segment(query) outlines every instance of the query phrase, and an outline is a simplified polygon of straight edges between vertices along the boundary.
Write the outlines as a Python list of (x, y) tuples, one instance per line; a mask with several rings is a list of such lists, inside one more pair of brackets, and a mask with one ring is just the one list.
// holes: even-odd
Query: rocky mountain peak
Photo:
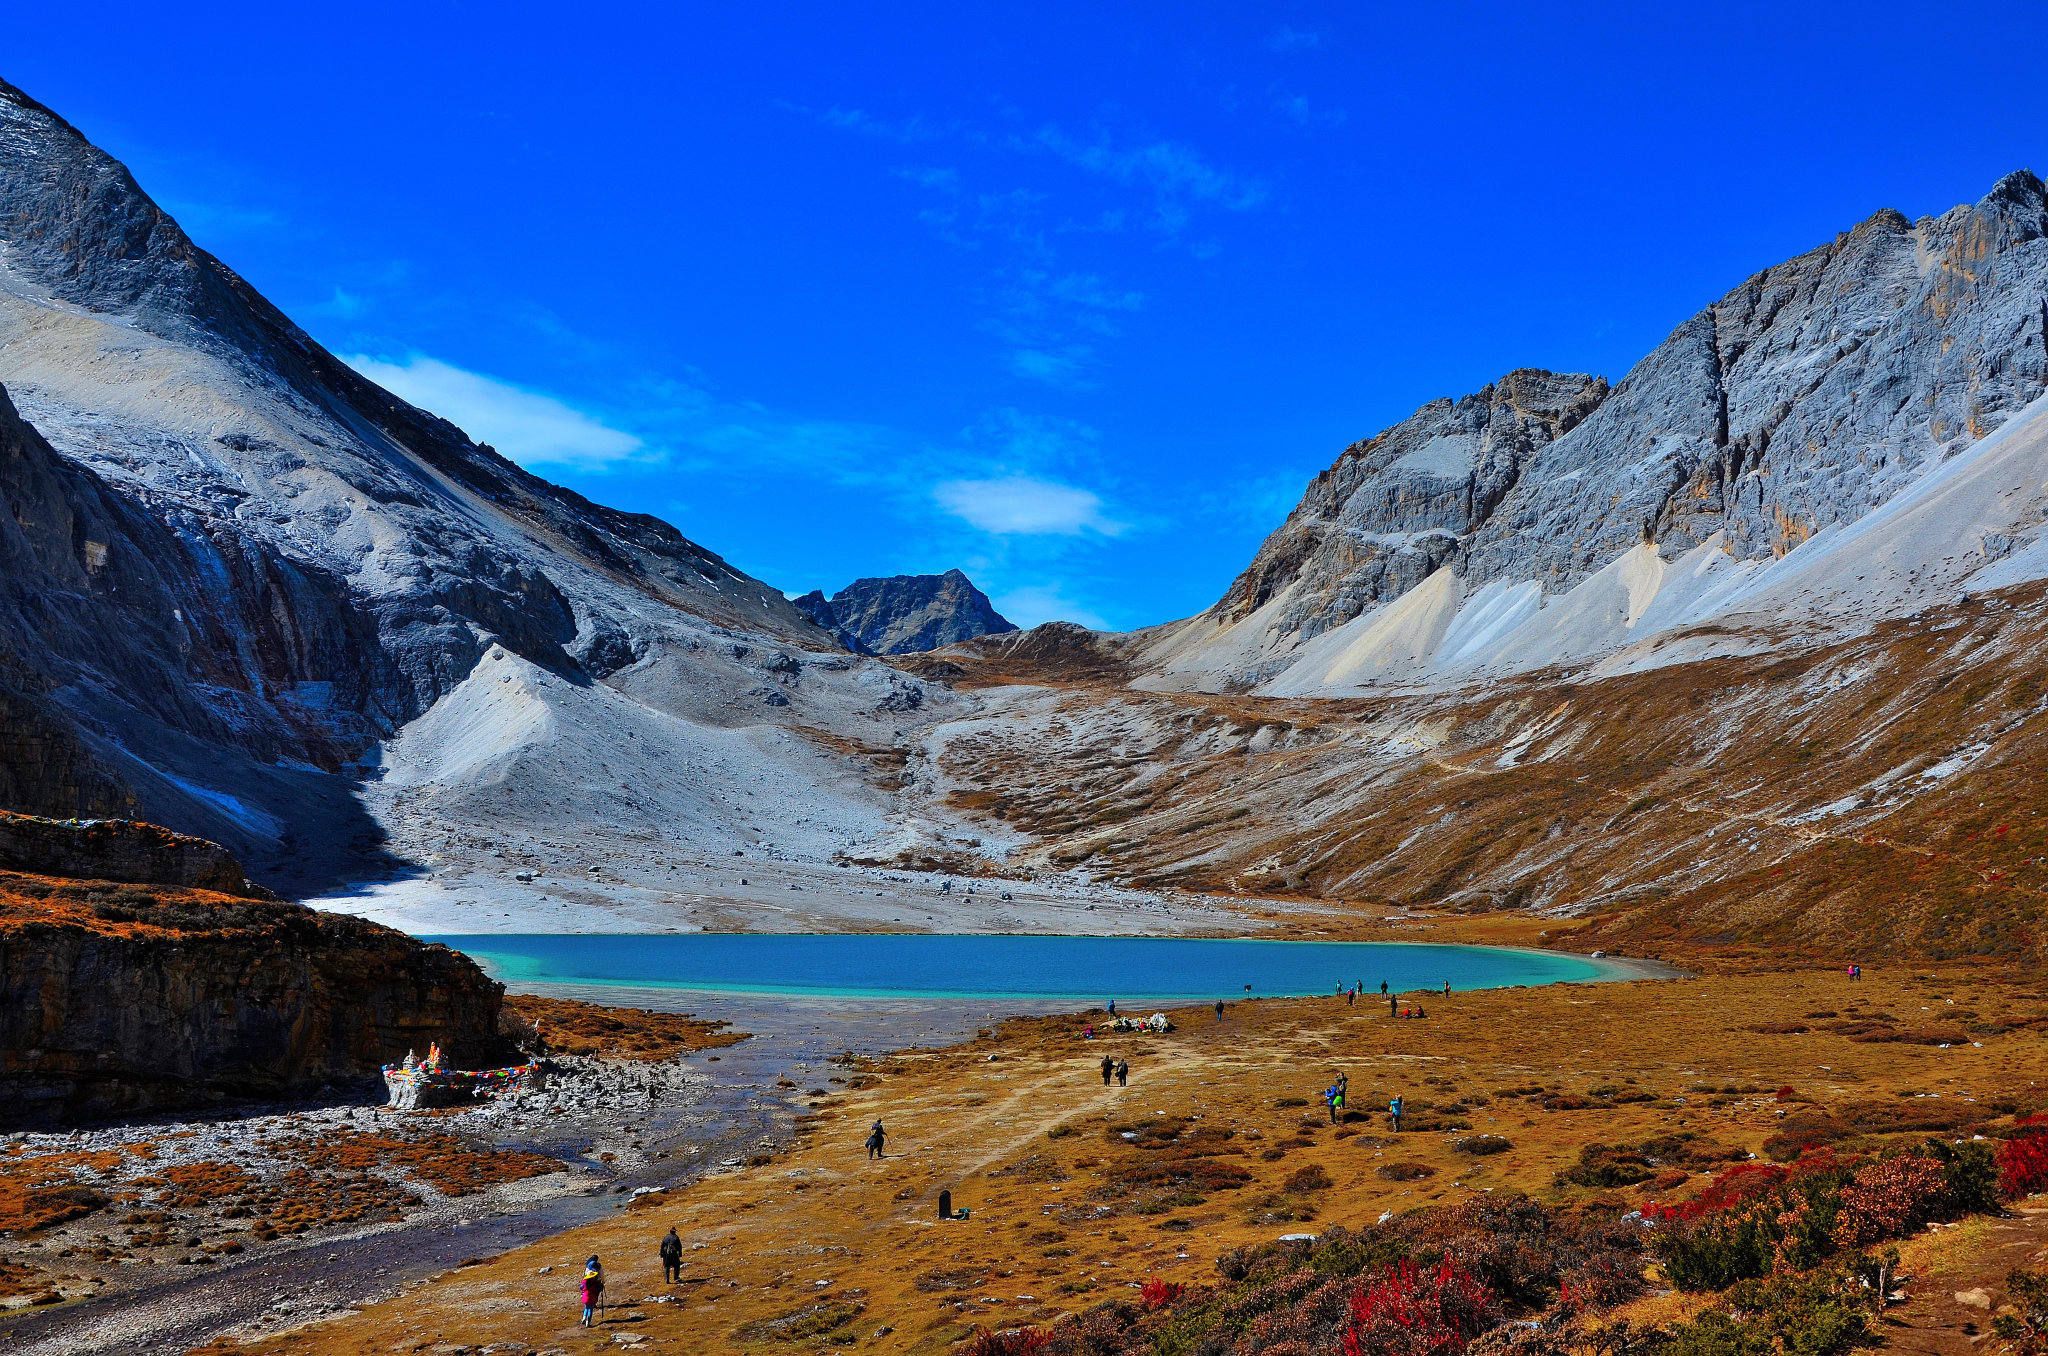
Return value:
[(796, 608), (859, 654), (898, 654), (922, 652), (982, 636), (1017, 631), (1017, 627), (997, 613), (989, 599), (956, 567), (938, 575), (904, 575), (857, 580), (828, 599), (819, 590), (796, 600)]
[(1348, 448), (1311, 483), (1302, 500), (1212, 611), (1235, 622), (1289, 594), (1276, 625), (1305, 639), (1319, 634), (1412, 587), (1448, 558), (1517, 483), (1525, 466), (1538, 451), (1583, 422), (1609, 395), (1608, 383), (1602, 377), (1524, 368), (1464, 397), (1435, 399), (1401, 422)]
[[(1700, 619), (1746, 595), (1734, 585), (1830, 529), (1854, 524), (1999, 428), (2048, 389), (2048, 192), (2030, 171), (2013, 172), (1976, 202), (1915, 221), (1887, 208), (1804, 254), (1756, 273), (1679, 326), (1610, 390), (1600, 379), (1525, 370), (1461, 399), (1439, 400), (1338, 456), (1215, 606), (1150, 646), (1169, 682), (1255, 684), (1290, 673), (1275, 691), (1306, 693), (1482, 663), (1528, 668), (1618, 647), (1648, 626)], [(1964, 523), (1977, 567), (2034, 541), (2039, 518), (1999, 507), (1995, 523)], [(1921, 559), (1891, 586), (1889, 608), (1967, 570), (1963, 558)], [(1598, 579), (1598, 588), (1559, 614), (1552, 605)]]

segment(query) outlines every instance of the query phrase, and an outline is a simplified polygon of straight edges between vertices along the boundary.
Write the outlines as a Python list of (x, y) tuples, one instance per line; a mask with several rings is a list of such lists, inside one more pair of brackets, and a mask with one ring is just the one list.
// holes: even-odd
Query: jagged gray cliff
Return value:
[[(1522, 370), (1467, 398), (1434, 401), (1400, 424), (1343, 452), (1213, 609), (1151, 643), (1153, 664), (1196, 685), (1280, 681), (1279, 691), (1327, 690), (1447, 669), (1445, 649), (1525, 667), (1612, 649), (1662, 596), (1666, 623), (1701, 615), (1673, 605), (1662, 569), (1685, 560), (1700, 578), (1778, 560), (1816, 534), (1854, 524), (2002, 426), (2048, 388), (2048, 195), (2033, 173), (2011, 173), (1978, 202), (1915, 221), (1885, 210), (1816, 250), (1757, 274), (1686, 322), (1611, 389), (1599, 378)], [(1646, 543), (1655, 557), (1633, 560), (1619, 625), (1596, 643), (1590, 603), (1557, 640), (1559, 613), (1526, 645), (1501, 641)], [(1980, 553), (1980, 565), (2032, 539), (2025, 512)], [(1397, 616), (1389, 609), (1442, 570), (1449, 574)], [(1314, 646), (1320, 637), (1356, 622), (1357, 630)]]
[(796, 600), (795, 607), (856, 652), (868, 654), (902, 654), (922, 652), (982, 636), (1012, 632), (1019, 628), (997, 613), (989, 599), (957, 568), (938, 575), (907, 575), (859, 579), (828, 599), (818, 589)]

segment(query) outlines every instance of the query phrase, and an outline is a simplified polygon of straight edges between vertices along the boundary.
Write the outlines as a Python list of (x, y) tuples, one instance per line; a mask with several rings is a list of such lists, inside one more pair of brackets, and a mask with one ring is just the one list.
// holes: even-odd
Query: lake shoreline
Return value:
[[(519, 990), (538, 984), (578, 986), (599, 994), (625, 989), (690, 994), (707, 1003), (751, 999), (986, 1003), (1039, 1013), (1100, 1006), (1113, 999), (1127, 1009), (1278, 997), (1313, 998), (1351, 989), (1375, 1001), (1389, 979), (1396, 996), (1544, 984), (1675, 977), (1683, 972), (1658, 962), (1584, 955), (1524, 946), (1450, 941), (1119, 937), (1042, 934), (687, 934), (549, 933), (545, 934), (433, 935), (423, 938), (471, 954), (493, 977)], [(1329, 975), (1339, 975), (1341, 986), (1323, 987)]]

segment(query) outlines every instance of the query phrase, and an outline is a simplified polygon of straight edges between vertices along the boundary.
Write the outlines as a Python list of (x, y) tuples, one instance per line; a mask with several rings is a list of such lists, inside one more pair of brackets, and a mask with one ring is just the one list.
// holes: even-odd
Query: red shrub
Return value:
[(1667, 1206), (1646, 1205), (1643, 1212), (1645, 1217), (1653, 1220), (1686, 1222), (1746, 1204), (1775, 1190), (1791, 1177), (1790, 1170), (1781, 1166), (1762, 1163), (1743, 1163), (1730, 1168), (1712, 1180), (1699, 1196)]
[[(2000, 1194), (2008, 1199), (2015, 1199), (2048, 1189), (2048, 1124), (2042, 1124), (2002, 1144), (1996, 1154)], [(2021, 1124), (2032, 1127), (2048, 1118), (2029, 1117)]]
[(985, 1328), (978, 1328), (968, 1349), (969, 1356), (1034, 1356), (1047, 1346), (1053, 1336), (1050, 1330), (1041, 1328), (1020, 1328), (991, 1331)]
[(1145, 1309), (1152, 1310), (1166, 1308), (1179, 1301), (1187, 1288), (1182, 1284), (1154, 1278), (1146, 1281), (1141, 1288), (1140, 1296)]
[(1951, 1211), (1954, 1199), (1941, 1165), (1928, 1158), (1906, 1155), (1862, 1167), (1844, 1190), (1834, 1228), (1835, 1240), (1845, 1248), (1858, 1248), (1887, 1239), (1898, 1238)]
[(1342, 1337), (1343, 1356), (1459, 1356), (1472, 1340), (1501, 1321), (1500, 1305), (1491, 1291), (1447, 1256), (1438, 1265), (1420, 1273), (1409, 1260), (1361, 1289), (1351, 1302), (1349, 1319)]

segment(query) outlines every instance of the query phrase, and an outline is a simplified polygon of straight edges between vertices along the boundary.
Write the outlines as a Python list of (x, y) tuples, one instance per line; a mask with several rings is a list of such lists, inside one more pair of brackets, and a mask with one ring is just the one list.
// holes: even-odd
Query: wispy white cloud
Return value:
[(1091, 490), (1030, 475), (1018, 474), (989, 479), (959, 479), (942, 482), (933, 489), (933, 498), (942, 508), (984, 532), (1004, 536), (1076, 536), (1087, 533), (1116, 537), (1127, 526), (1106, 516), (1101, 498)]
[(901, 167), (895, 171), (896, 176), (922, 187), (951, 193), (959, 190), (961, 183), (959, 170), (949, 167), (939, 167)]
[(1075, 346), (1053, 352), (1040, 348), (1020, 348), (1010, 353), (1010, 368), (1016, 375), (1057, 385), (1064, 385), (1073, 383), (1091, 352), (1084, 346)]
[(477, 441), (487, 443), (523, 467), (558, 466), (603, 472), (627, 464), (650, 464), (666, 460), (662, 452), (650, 448), (641, 437), (616, 427), (555, 397), (414, 352), (401, 363), (361, 354), (345, 357), (351, 367), (411, 403), (451, 421)]
[[(1160, 200), (1163, 215), (1166, 203), (1194, 200), (1234, 211), (1249, 211), (1264, 204), (1269, 194), (1261, 182), (1215, 167), (1191, 147), (1167, 140), (1155, 140), (1136, 145), (1119, 146), (1104, 136), (1084, 141), (1073, 138), (1057, 127), (1047, 125), (1025, 144), (1048, 151), (1075, 167), (1123, 185), (1149, 187)], [(1183, 208), (1174, 229), (1185, 221)]]
[(1029, 585), (1011, 589), (992, 599), (999, 613), (1018, 626), (1028, 629), (1048, 621), (1070, 621), (1095, 630), (1110, 630), (1110, 624), (1090, 608), (1066, 596), (1063, 584), (1056, 583)]
[(1303, 30), (1284, 25), (1269, 36), (1266, 44), (1269, 49), (1280, 54), (1315, 49), (1322, 45), (1323, 39), (1320, 33), (1310, 30)]
[(1275, 107), (1281, 113), (1303, 127), (1332, 127), (1342, 125), (1346, 120), (1347, 114), (1341, 109), (1315, 107), (1305, 96), (1283, 94), (1275, 97)]

